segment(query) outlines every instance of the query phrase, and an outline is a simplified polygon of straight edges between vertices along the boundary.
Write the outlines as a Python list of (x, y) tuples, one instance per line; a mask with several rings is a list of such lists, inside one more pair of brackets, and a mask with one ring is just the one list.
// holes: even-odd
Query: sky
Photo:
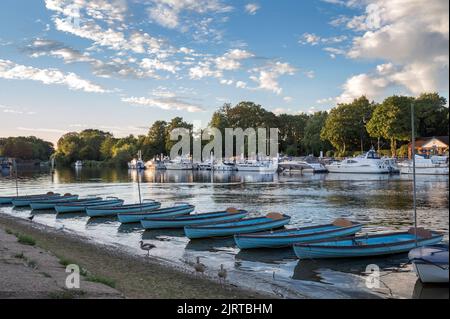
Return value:
[(155, 120), (169, 120), (176, 115), (205, 128), (214, 112), (225, 103), (237, 104), (241, 101), (252, 101), (275, 113), (309, 113), (330, 109), (338, 103), (345, 103), (364, 94), (371, 100), (380, 101), (391, 94), (417, 95), (423, 92), (437, 92), (448, 99), (449, 53), (449, 0), (228, 0), (4, 0), (0, 3), (0, 137), (33, 135), (55, 142), (66, 132), (94, 128), (108, 131), (119, 137), (131, 134), (144, 134)]

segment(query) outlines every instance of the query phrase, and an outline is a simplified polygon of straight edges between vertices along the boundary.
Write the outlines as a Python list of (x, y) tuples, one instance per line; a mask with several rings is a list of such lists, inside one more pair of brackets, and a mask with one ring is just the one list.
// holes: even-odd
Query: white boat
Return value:
[(192, 162), (188, 159), (182, 158), (183, 157), (178, 157), (173, 160), (169, 160), (164, 162), (164, 164), (167, 170), (193, 170), (193, 166)]
[(144, 162), (140, 159), (133, 159), (132, 161), (128, 163), (128, 168), (131, 169), (135, 169), (144, 170), (146, 167)]
[[(448, 157), (438, 156), (434, 156), (430, 158), (426, 158), (419, 155), (415, 155), (416, 167), (416, 175), (449, 175)], [(407, 161), (405, 162), (399, 163), (400, 170), (401, 174), (413, 174), (413, 165), (411, 161)]]
[(81, 160), (77, 160), (74, 165), (76, 169), (77, 168), (81, 168), (83, 165), (82, 161)]
[(205, 161), (197, 164), (197, 168), (200, 170), (212, 170), (213, 168), (213, 163), (210, 161)]
[(149, 169), (161, 170), (165, 170), (166, 168), (163, 162), (155, 159), (156, 160), (152, 160), (148, 161), (145, 163), (145, 167)]
[(409, 252), (409, 258), (413, 265), (415, 271), (422, 283), (449, 283), (449, 255), (448, 246), (444, 245), (434, 245), (430, 246), (426, 246), (413, 249)]
[(326, 167), (322, 164), (318, 162), (314, 162), (298, 161), (283, 161), (278, 164), (280, 168), (284, 170), (288, 170), (288, 171), (292, 170), (304, 172), (321, 173), (327, 172), (328, 171)]
[(269, 161), (247, 160), (243, 162), (241, 162), (236, 164), (236, 167), (239, 172), (255, 172), (271, 174), (277, 172), (278, 168), (278, 160), (270, 161)]
[(234, 162), (222, 161), (220, 161), (213, 166), (214, 171), (236, 171), (237, 169), (237, 168)]
[(376, 150), (371, 149), (367, 153), (356, 157), (350, 158), (345, 159), (337, 163), (337, 161), (325, 166), (330, 173), (348, 173), (387, 174), (391, 172), (392, 168), (388, 161), (386, 159), (382, 159), (375, 151)]

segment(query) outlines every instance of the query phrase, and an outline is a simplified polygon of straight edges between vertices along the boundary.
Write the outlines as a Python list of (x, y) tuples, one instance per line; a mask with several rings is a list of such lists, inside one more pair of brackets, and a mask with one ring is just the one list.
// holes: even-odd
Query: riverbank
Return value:
[[(0, 280), (0, 298), (175, 298), (186, 298), (190, 299), (205, 298), (275, 298), (229, 285), (222, 285), (217, 281), (192, 274), (184, 270), (161, 264), (154, 259), (130, 255), (114, 247), (92, 243), (89, 239), (63, 230), (56, 230), (50, 227), (2, 214), (0, 218)], [(78, 264), (82, 271), (80, 290), (76, 291), (65, 289), (65, 268), (66, 264)]]

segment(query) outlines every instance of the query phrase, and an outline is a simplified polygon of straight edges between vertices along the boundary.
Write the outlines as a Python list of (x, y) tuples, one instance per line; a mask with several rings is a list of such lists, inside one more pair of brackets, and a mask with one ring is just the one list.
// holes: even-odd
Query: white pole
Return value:
[(411, 155), (412, 153), (413, 173), (413, 200), (414, 222), (414, 227), (415, 241), (416, 247), (418, 243), (417, 232), (417, 218), (416, 197), (416, 175), (415, 154), (415, 131), (414, 110), (414, 103), (415, 102), (411, 103), (411, 117), (412, 139), (412, 150)]

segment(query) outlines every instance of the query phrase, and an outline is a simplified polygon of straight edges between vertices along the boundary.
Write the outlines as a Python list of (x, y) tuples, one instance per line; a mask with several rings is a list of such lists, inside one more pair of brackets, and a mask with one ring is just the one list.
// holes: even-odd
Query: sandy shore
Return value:
[[(0, 215), (0, 283), (0, 298), (272, 298), (276, 296), (269, 296), (228, 285), (222, 286), (219, 282), (161, 264), (151, 258), (141, 258), (127, 254), (113, 247), (91, 243), (87, 238), (64, 231), (58, 230), (21, 219), (5, 215)], [(64, 268), (67, 263), (79, 265), (83, 272), (81, 279), (80, 289), (65, 289), (65, 283), (67, 275)], [(21, 244), (17, 238), (21, 235), (26, 235), (35, 241), (34, 245)]]

